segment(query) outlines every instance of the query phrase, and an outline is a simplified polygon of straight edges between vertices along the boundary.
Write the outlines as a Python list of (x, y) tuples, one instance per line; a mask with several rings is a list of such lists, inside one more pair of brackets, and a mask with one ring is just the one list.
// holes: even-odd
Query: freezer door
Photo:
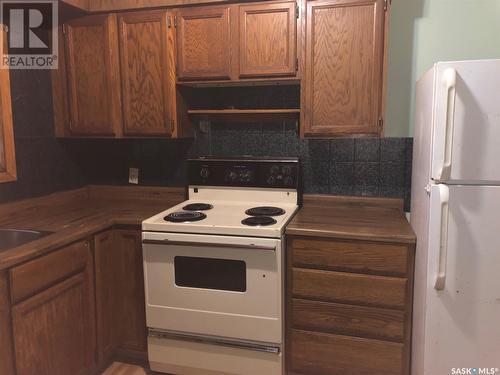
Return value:
[(435, 65), (435, 88), (433, 126), (432, 180), (453, 184), (500, 184), (500, 170), (498, 163), (500, 156), (500, 60), (480, 60), (474, 61), (439, 63)]
[[(427, 289), (425, 305), (425, 355), (424, 372), (415, 375), (434, 375), (453, 374), (453, 368), (500, 368), (500, 191), (500, 186), (456, 186), (434, 185), (431, 189), (430, 208)], [(489, 374), (494, 372), (471, 372)]]

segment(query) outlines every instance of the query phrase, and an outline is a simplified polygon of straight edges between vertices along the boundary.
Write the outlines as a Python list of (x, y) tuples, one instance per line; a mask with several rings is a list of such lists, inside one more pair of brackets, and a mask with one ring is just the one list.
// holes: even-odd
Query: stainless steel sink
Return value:
[(52, 232), (46, 232), (30, 230), (12, 229), (0, 229), (0, 252), (5, 251), (9, 249), (14, 248), (43, 237), (51, 233)]

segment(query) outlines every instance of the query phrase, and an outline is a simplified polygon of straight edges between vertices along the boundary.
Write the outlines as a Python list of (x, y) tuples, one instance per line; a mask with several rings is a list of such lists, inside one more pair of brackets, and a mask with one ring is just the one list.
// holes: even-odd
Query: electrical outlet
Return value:
[(139, 169), (137, 168), (129, 168), (129, 183), (132, 184), (138, 184), (139, 174)]

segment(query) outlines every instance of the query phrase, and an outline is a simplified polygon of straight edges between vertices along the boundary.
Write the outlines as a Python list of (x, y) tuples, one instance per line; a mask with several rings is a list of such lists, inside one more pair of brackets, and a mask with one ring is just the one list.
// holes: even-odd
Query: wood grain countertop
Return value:
[(339, 238), (346, 239), (351, 239), (406, 243), (415, 243), (416, 239), (415, 235), (403, 212), (402, 200), (398, 199), (330, 196), (324, 195), (304, 195), (303, 206), (287, 226), (286, 235), (292, 235)]
[[(114, 226), (134, 226), (139, 228), (142, 220), (183, 201), (186, 195), (183, 188), (108, 186), (88, 186), (83, 188), (0, 205), (0, 228), (26, 229), (53, 232), (45, 237), (0, 253), (0, 270), (8, 268)], [(303, 206), (289, 224), (285, 233), (293, 235), (377, 240), (381, 241), (415, 243), (415, 236), (403, 213), (401, 200), (385, 199), (305, 195)]]
[(142, 220), (183, 201), (184, 197), (184, 189), (180, 188), (146, 187), (112, 186), (88, 186), (83, 188), (0, 205), (0, 228), (25, 229), (54, 232), (44, 237), (15, 248), (0, 252), (0, 270), (13, 266), (71, 243), (113, 226), (135, 226), (139, 228)]

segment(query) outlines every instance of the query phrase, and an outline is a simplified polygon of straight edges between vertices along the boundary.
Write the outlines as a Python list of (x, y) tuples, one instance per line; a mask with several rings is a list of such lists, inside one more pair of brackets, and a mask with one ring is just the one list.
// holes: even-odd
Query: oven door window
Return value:
[(239, 260), (178, 256), (174, 256), (175, 278), (176, 286), (185, 287), (241, 292), (246, 292), (246, 265), (244, 261)]

